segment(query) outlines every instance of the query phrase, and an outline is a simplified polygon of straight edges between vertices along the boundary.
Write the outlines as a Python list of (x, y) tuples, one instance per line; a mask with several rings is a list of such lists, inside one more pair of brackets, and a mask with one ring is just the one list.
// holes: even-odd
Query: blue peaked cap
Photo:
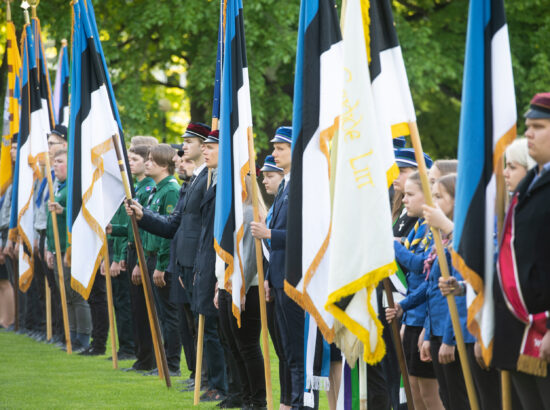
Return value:
[(400, 136), (393, 139), (393, 147), (397, 149), (400, 148), (405, 148), (406, 144), (406, 140), (404, 136)]
[(287, 143), (292, 144), (292, 127), (290, 126), (281, 126), (276, 130), (274, 138), (269, 142), (276, 143)]
[(263, 167), (259, 170), (262, 172), (284, 172), (284, 170), (276, 165), (276, 163), (273, 156), (269, 155), (265, 158)]
[[(398, 167), (402, 168), (413, 167), (418, 168), (418, 164), (415, 157), (415, 153), (413, 148), (400, 148), (394, 150), (396, 162)], [(428, 169), (432, 167), (433, 161), (430, 156), (424, 153), (424, 158)]]

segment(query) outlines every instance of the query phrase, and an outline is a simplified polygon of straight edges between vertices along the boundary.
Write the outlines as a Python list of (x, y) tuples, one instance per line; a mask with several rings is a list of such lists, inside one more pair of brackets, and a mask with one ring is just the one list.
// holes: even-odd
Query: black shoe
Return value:
[(89, 346), (89, 347), (85, 349), (78, 353), (79, 355), (86, 356), (97, 356), (104, 355), (105, 353), (105, 349), (100, 349), (95, 347)]
[[(117, 359), (120, 360), (136, 360), (136, 358), (134, 354), (128, 353), (117, 353)], [(111, 361), (112, 361), (112, 355), (105, 359)]]
[(212, 389), (207, 391), (200, 396), (200, 402), (206, 402), (221, 401), (225, 399), (225, 395), (223, 393), (216, 389)]
[(37, 332), (33, 337), (33, 338), (35, 341), (40, 342), (46, 341), (47, 338), (46, 333), (41, 332)]
[[(170, 377), (180, 377), (181, 375), (181, 374), (180, 370), (169, 370), (169, 373)], [(145, 373), (144, 372), (144, 376), (159, 376), (158, 369), (153, 369), (152, 371)]]

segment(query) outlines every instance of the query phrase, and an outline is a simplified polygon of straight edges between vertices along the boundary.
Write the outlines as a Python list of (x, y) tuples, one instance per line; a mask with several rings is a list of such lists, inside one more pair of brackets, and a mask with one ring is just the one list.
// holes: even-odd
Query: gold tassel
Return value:
[(547, 377), (547, 362), (539, 358), (534, 357), (522, 354), (520, 354), (517, 364), (517, 370), (528, 374), (540, 377)]

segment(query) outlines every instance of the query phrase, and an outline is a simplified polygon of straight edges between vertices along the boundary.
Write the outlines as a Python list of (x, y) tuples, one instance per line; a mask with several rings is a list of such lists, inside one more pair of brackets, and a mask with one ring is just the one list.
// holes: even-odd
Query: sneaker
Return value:
[(207, 391), (202, 395), (200, 397), (200, 401), (202, 402), (206, 402), (221, 401), (225, 399), (225, 395), (223, 393), (216, 389), (212, 389)]

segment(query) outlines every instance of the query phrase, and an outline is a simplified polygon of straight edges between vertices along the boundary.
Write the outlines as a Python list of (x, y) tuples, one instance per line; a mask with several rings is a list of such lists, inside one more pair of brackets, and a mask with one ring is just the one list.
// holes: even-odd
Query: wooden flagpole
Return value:
[(50, 341), (52, 337), (52, 321), (51, 298), (51, 293), (49, 285), (49, 282), (47, 278), (45, 278), (45, 290), (46, 318), (46, 337), (47, 341)]
[(112, 283), (110, 271), (110, 262), (108, 246), (108, 240), (106, 234), (105, 236), (104, 263), (104, 270), (106, 282), (107, 302), (108, 306), (108, 310), (109, 324), (111, 336), (112, 360), (114, 369), (118, 369), (118, 360), (116, 344), (116, 335), (117, 335), (115, 326), (113, 304)]
[[(263, 256), (261, 240), (255, 238), (256, 261), (259, 286), (258, 285), (260, 307), (262, 336), (262, 347), (264, 362), (264, 368), (266, 388), (267, 408), (273, 410), (273, 399), (269, 350), (268, 331), (267, 319), (266, 298), (264, 286)], [(252, 128), (248, 127), (248, 134), (249, 163), (252, 191), (253, 214), (255, 222), (260, 222), (259, 209), (258, 205), (259, 197), (258, 186), (256, 182), (256, 169), (254, 143)]]
[[(470, 405), (472, 410), (478, 410), (479, 406), (468, 358), (464, 342), (462, 330), (454, 295), (450, 294), (446, 296), (448, 304), (460, 360)], [(432, 207), (434, 206), (431, 193), (424, 156), (418, 129), (416, 122), (410, 122), (409, 126), (411, 134), (411, 139), (414, 150), (420, 176), (426, 204)], [(433, 235), (442, 276), (446, 279), (450, 277), (448, 264), (439, 230), (431, 228)]]
[[(409, 410), (414, 410), (414, 404), (408, 371), (407, 365), (405, 359), (404, 350), (398, 327), (397, 318), (391, 321), (392, 337), (394, 344), (402, 377), (407, 400), (407, 406)], [(384, 277), (383, 282), (384, 289), (388, 300), (389, 307), (393, 309), (395, 306), (393, 295), (391, 289), (390, 280)]]
[(196, 357), (195, 376), (194, 399), (194, 406), (198, 405), (200, 401), (201, 378), (202, 368), (203, 349), (204, 327), (204, 322), (205, 318), (203, 314), (199, 314), (198, 330), (197, 347)]
[[(153, 342), (159, 377), (165, 379), (167, 387), (171, 387), (171, 382), (167, 364), (165, 352), (161, 337), (160, 328), (152, 291), (150, 278), (147, 271), (146, 261), (136, 219), (133, 213), (130, 218), (133, 230), (134, 238), (144, 292)], [(132, 198), (128, 177), (125, 168), (125, 164), (120, 149), (118, 135), (114, 134), (112, 140), (115, 150), (124, 187), (127, 201), (130, 202)]]

